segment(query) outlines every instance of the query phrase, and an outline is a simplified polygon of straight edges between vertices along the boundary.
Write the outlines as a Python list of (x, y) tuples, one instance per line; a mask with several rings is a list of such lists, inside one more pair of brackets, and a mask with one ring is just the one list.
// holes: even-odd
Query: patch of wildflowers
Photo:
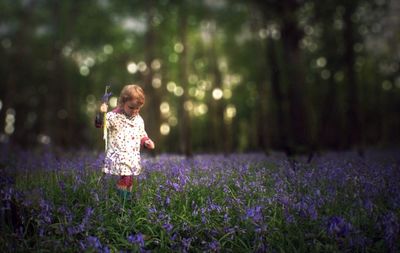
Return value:
[(400, 239), (400, 230), (399, 219), (397, 215), (393, 212), (388, 212), (382, 216), (379, 225), (384, 235), (384, 239), (387, 245), (390, 250), (390, 252), (395, 252), (398, 248), (398, 243)]
[[(31, 221), (36, 241), (36, 249), (46, 246), (55, 251), (64, 243), (66, 251), (108, 252), (109, 248), (102, 244), (99, 239), (110, 236), (109, 242), (119, 241), (114, 234), (108, 233), (110, 226), (125, 230), (143, 228), (155, 231), (147, 244), (154, 252), (163, 251), (159, 248), (162, 244), (165, 251), (191, 252), (196, 250), (208, 252), (236, 252), (235, 244), (246, 247), (252, 252), (289, 251), (279, 239), (287, 235), (292, 238), (306, 238), (307, 249), (317, 251), (311, 241), (323, 229), (333, 240), (325, 241), (345, 252), (378, 252), (386, 249), (393, 251), (398, 250), (399, 218), (398, 218), (400, 174), (396, 162), (384, 166), (385, 159), (368, 156), (362, 161), (349, 152), (328, 154), (315, 157), (312, 164), (306, 164), (301, 156), (296, 163), (290, 164), (284, 155), (265, 156), (248, 154), (232, 155), (197, 155), (189, 160), (181, 156), (163, 155), (156, 157), (145, 156), (142, 164), (144, 169), (139, 178), (144, 199), (134, 204), (117, 202), (111, 193), (114, 182), (112, 177), (105, 177), (102, 185), (93, 185), (93, 174), (102, 168), (103, 155), (83, 156), (62, 156), (46, 151), (37, 156), (27, 151), (12, 156), (24, 156), (22, 160), (9, 162), (6, 169), (26, 175), (18, 184), (25, 187), (21, 196), (14, 182), (8, 184), (7, 177), (0, 177), (1, 218), (10, 213), (14, 203), (20, 210), (22, 228), (16, 226), (15, 236), (18, 240), (29, 240), (29, 230), (25, 225)], [(56, 181), (50, 176), (45, 175), (42, 182), (50, 181), (54, 187), (28, 182), (29, 176), (44, 170), (56, 176)], [(139, 233), (128, 236), (129, 248), (144, 253), (145, 242)], [(121, 250), (118, 245), (111, 248), (117, 251)], [(160, 237), (159, 229), (164, 236), (167, 231), (167, 236)], [(38, 188), (41, 194), (33, 193)], [(297, 237), (297, 232), (306, 235)], [(25, 241), (20, 245), (27, 245)]]
[(337, 216), (333, 216), (329, 218), (327, 228), (328, 233), (335, 236), (340, 237), (345, 237), (349, 235), (352, 229), (352, 225), (345, 220), (344, 218)]
[(129, 243), (137, 245), (142, 248), (146, 245), (145, 244), (143, 234), (139, 233), (136, 234), (128, 236), (127, 240), (128, 240)]
[(263, 220), (262, 208), (261, 206), (255, 206), (257, 207), (248, 208), (246, 211), (246, 215), (244, 216), (248, 219), (250, 219), (255, 223), (261, 223)]
[(162, 226), (167, 232), (171, 232), (173, 228), (173, 225), (170, 223), (168, 222), (162, 225)]

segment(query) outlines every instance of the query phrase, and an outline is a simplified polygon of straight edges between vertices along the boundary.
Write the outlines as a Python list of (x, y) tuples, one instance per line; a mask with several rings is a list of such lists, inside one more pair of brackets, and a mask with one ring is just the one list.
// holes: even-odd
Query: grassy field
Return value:
[(307, 164), (301, 156), (293, 165), (281, 153), (273, 153), (268, 156), (261, 154), (197, 155), (190, 159), (175, 155), (162, 155), (155, 157), (143, 157), (143, 173), (139, 176), (131, 200), (119, 197), (114, 187), (117, 178), (108, 176), (101, 179), (102, 155), (87, 151), (55, 151), (47, 150), (37, 151), (17, 150), (3, 145), (0, 155), (1, 176), (0, 251), (5, 252), (331, 252), (397, 252), (400, 248), (400, 218), (400, 157), (398, 151), (386, 151), (368, 150), (363, 159), (352, 152), (323, 153)]

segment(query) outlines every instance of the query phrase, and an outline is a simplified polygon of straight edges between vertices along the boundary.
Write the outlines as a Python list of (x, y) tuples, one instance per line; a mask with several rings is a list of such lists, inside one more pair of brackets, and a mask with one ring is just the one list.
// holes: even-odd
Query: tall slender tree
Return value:
[(189, 92), (188, 77), (188, 51), (189, 49), (187, 41), (188, 31), (188, 10), (187, 5), (185, 0), (183, 0), (179, 7), (179, 34), (180, 42), (182, 46), (182, 51), (179, 58), (179, 81), (184, 91), (180, 99), (178, 110), (179, 117), (180, 119), (179, 123), (180, 133), (180, 144), (181, 152), (188, 157), (192, 156), (191, 131), (191, 121), (189, 113), (185, 108), (185, 103), (189, 101), (188, 90)]

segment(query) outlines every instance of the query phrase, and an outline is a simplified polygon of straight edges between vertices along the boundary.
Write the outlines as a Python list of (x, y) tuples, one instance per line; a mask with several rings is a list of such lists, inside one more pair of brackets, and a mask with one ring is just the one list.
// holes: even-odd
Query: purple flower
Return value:
[(224, 216), (224, 223), (229, 223), (231, 219), (228, 214), (229, 213), (225, 213)]
[(82, 250), (83, 249), (85, 251), (89, 250), (93, 250), (96, 252), (102, 252), (106, 253), (110, 252), (110, 249), (106, 246), (103, 247), (99, 239), (95, 236), (88, 236), (85, 241), (80, 241), (79, 244)]
[(263, 224), (265, 225), (256, 226), (255, 231), (255, 232), (259, 234), (262, 233), (266, 232), (267, 230), (267, 225)]
[(179, 184), (175, 183), (172, 184), (172, 185), (175, 191), (180, 191), (180, 187)]
[(165, 200), (165, 204), (167, 207), (170, 203), (170, 198), (168, 195)]
[[(112, 92), (105, 92), (105, 93), (102, 97), (102, 101), (103, 103), (107, 103), (109, 99), (112, 94)], [(107, 89), (111, 86), (107, 86), (106, 90), (109, 90)]]
[(251, 219), (256, 223), (262, 222), (263, 218), (262, 210), (261, 206), (257, 206), (252, 208), (247, 209), (245, 218), (249, 218)]
[(284, 208), (283, 210), (283, 214), (287, 223), (294, 223), (295, 221), (295, 219), (293, 215), (289, 212), (288, 208)]
[(379, 223), (381, 230), (383, 230), (384, 235), (384, 239), (386, 243), (391, 251), (391, 252), (395, 252), (396, 246), (396, 242), (398, 242), (400, 229), (399, 220), (395, 213), (391, 212), (386, 213), (381, 219)]
[(168, 180), (167, 179), (166, 184), (172, 188), (173, 190), (178, 192), (182, 190), (182, 188), (179, 184), (175, 182), (170, 182), (172, 181)]
[(203, 224), (206, 224), (207, 223), (207, 219), (205, 215), (203, 213), (201, 216), (201, 220)]
[(294, 208), (297, 209), (300, 215), (305, 218), (312, 218), (310, 219), (315, 220), (318, 218), (318, 214), (313, 201), (310, 196), (303, 196), (300, 201), (294, 205)]
[(188, 250), (192, 241), (192, 238), (183, 238), (182, 241), (183, 248), (186, 250)]
[(68, 227), (67, 230), (69, 236), (72, 236), (80, 232), (81, 231), (79, 231), (77, 226), (72, 226), (74, 227)]
[(92, 247), (96, 249), (100, 249), (102, 246), (100, 241), (97, 237), (93, 236), (89, 236), (88, 238), (87, 236), (86, 242), (87, 240), (87, 245), (90, 247)]
[(59, 182), (59, 186), (62, 192), (64, 193), (65, 191), (65, 187), (66, 189), (64, 181), (60, 180), (59, 180), (58, 184)]
[(208, 249), (212, 252), (216, 252), (220, 250), (220, 243), (218, 241), (214, 240), (208, 244)]
[(143, 235), (140, 233), (139, 233), (135, 235), (129, 235), (127, 239), (129, 243), (135, 244), (140, 246), (141, 248), (145, 246)]
[(93, 214), (94, 210), (92, 207), (87, 207), (85, 210), (85, 218), (87, 219)]
[(85, 227), (89, 222), (90, 217), (91, 217), (94, 212), (94, 209), (90, 207), (87, 207), (85, 210), (85, 215), (82, 220), (81, 225), (81, 226)]
[(60, 214), (64, 215), (65, 218), (67, 223), (71, 223), (73, 218), (71, 211), (64, 205), (61, 206), (57, 209)]
[(309, 205), (311, 206), (308, 206), (307, 212), (310, 217), (312, 220), (316, 220), (318, 217), (318, 213), (314, 205)]
[[(39, 214), (38, 217), (41, 224), (41, 225), (46, 224), (50, 224), (52, 221), (52, 216), (53, 218), (52, 211), (52, 207), (50, 203), (43, 199), (40, 200), (40, 205), (41, 209)], [(40, 235), (42, 235), (43, 229), (40, 230)]]
[(367, 212), (367, 213), (371, 215), (374, 209), (374, 206), (373, 202), (369, 199), (367, 199), (363, 201), (363, 204), (364, 208)]
[(342, 217), (334, 216), (330, 218), (328, 222), (328, 227), (327, 229), (329, 234), (331, 234), (340, 237), (344, 237), (348, 236), (352, 229), (352, 228), (351, 224), (346, 222)]
[(290, 202), (290, 197), (286, 195), (280, 195), (279, 197), (278, 195), (278, 200), (281, 204), (285, 206), (289, 206)]
[(70, 236), (76, 234), (83, 232), (89, 223), (89, 220), (92, 215), (94, 211), (93, 208), (89, 207), (88, 206), (85, 210), (85, 214), (80, 224), (76, 226), (69, 227), (68, 226), (67, 231)]
[(167, 232), (169, 232), (173, 229), (173, 225), (168, 222), (166, 223), (162, 226), (165, 230), (166, 229)]

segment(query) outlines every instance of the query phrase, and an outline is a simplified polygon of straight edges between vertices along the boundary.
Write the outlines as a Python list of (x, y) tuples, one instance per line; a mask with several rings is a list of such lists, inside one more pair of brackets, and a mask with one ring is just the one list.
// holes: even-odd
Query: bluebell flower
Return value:
[(307, 211), (307, 212), (309, 216), (312, 220), (316, 220), (318, 217), (318, 213), (314, 205), (309, 205)]
[(295, 221), (295, 217), (289, 212), (288, 208), (284, 208), (284, 217), (286, 222), (290, 224), (290, 223), (294, 223)]
[(372, 214), (374, 209), (374, 205), (372, 201), (369, 199), (367, 199), (363, 201), (363, 206), (367, 213), (371, 215)]
[(156, 213), (157, 211), (155, 207), (150, 207), (149, 209), (149, 213)]
[(216, 252), (220, 250), (220, 243), (218, 241), (214, 240), (208, 244), (208, 249), (212, 252)]
[(384, 239), (386, 243), (391, 251), (392, 252), (394, 252), (396, 248), (396, 244), (397, 244), (399, 240), (400, 228), (399, 219), (395, 213), (391, 211), (390, 211), (385, 214), (384, 214), (379, 223), (380, 226), (383, 231), (384, 235)]
[(59, 213), (60, 212), (63, 216), (64, 215), (65, 218), (67, 223), (71, 223), (73, 219), (73, 216), (70, 210), (64, 205), (63, 205), (57, 209)]
[(229, 213), (225, 213), (224, 216), (224, 223), (229, 223), (231, 219), (228, 214)]
[(39, 219), (40, 223), (45, 224), (50, 224), (52, 220), (52, 208), (51, 204), (47, 201), (43, 199), (40, 200), (40, 205), (41, 209), (39, 215)]
[(102, 97), (102, 101), (103, 103), (107, 103), (109, 99), (112, 94), (112, 92), (105, 92), (105, 93)]
[(337, 216), (332, 216), (328, 221), (328, 227), (327, 229), (328, 233), (339, 237), (344, 237), (348, 236), (352, 229), (352, 225), (350, 223), (346, 222), (344, 218)]
[(203, 213), (201, 216), (201, 221), (204, 225), (205, 224), (207, 223), (207, 219)]
[(162, 226), (165, 230), (166, 229), (167, 232), (169, 232), (173, 229), (173, 225), (168, 222), (166, 223)]
[(192, 238), (182, 238), (182, 244), (184, 249), (187, 250), (188, 250), (192, 241)]
[(166, 202), (164, 202), (166, 206), (169, 206), (170, 202), (170, 197), (168, 196), (166, 196), (165, 201)]
[(246, 216), (244, 217), (252, 219), (255, 223), (259, 223), (262, 222), (263, 219), (262, 208), (261, 206), (255, 206), (257, 207), (248, 208), (246, 211)]
[(141, 248), (145, 246), (144, 238), (142, 234), (140, 233), (135, 234), (137, 235), (132, 235), (128, 236), (127, 240), (128, 240), (129, 243), (135, 244), (141, 247)]
[(102, 247), (102, 245), (100, 241), (97, 237), (93, 236), (89, 236), (86, 238), (87, 244), (89, 247), (93, 247), (95, 249), (101, 249)]
[(65, 193), (65, 189), (66, 189), (64, 181), (60, 180), (58, 182), (60, 188), (63, 193)]

